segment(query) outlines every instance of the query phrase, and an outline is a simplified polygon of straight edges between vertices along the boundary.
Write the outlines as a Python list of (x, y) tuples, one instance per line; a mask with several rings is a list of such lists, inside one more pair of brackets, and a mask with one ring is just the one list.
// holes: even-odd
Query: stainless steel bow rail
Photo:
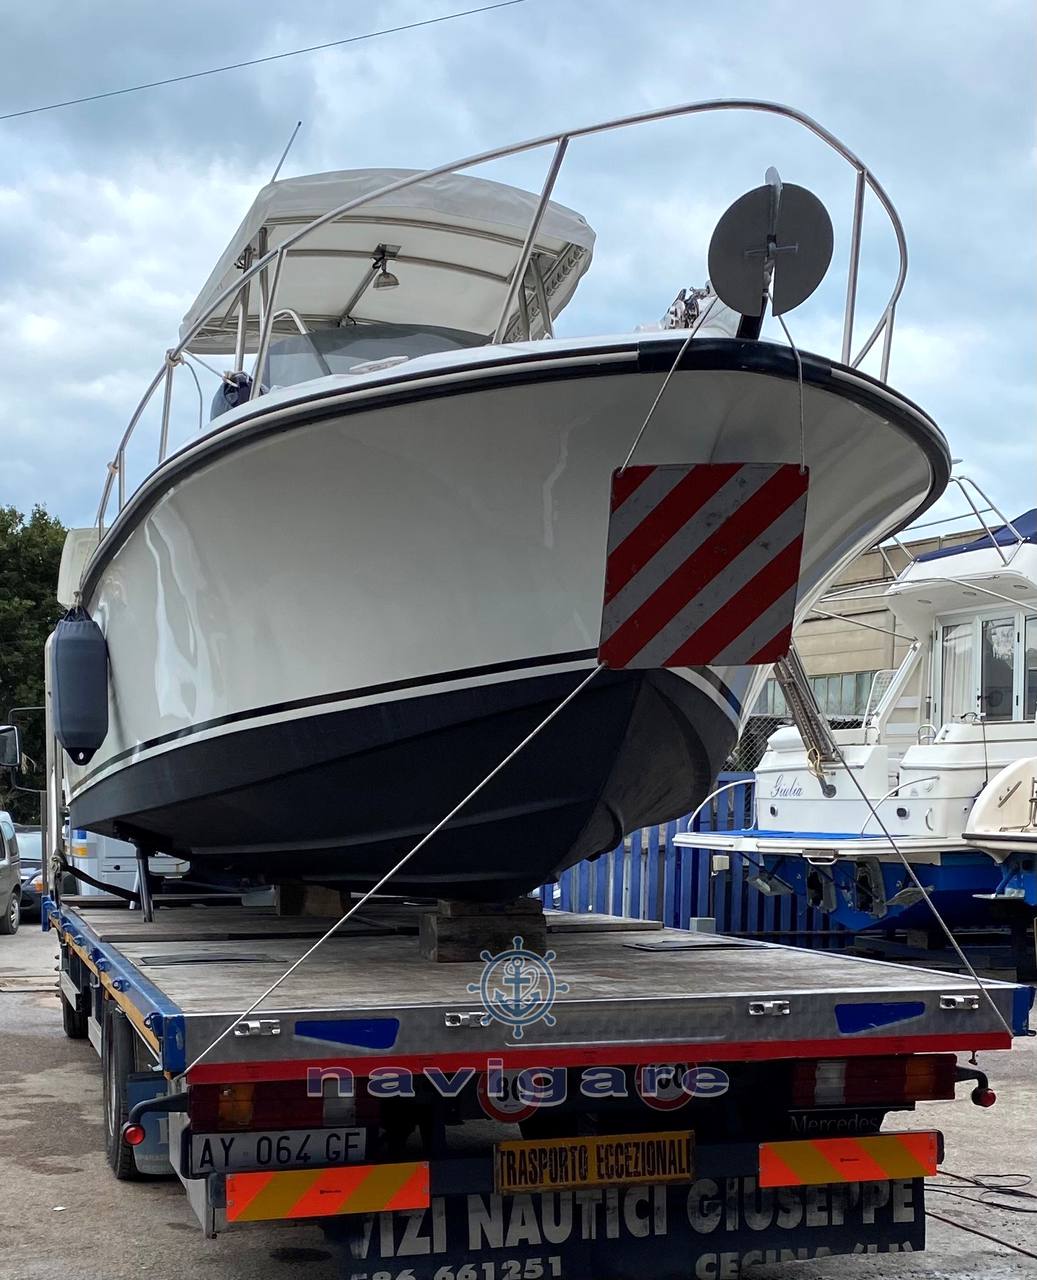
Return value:
[[(964, 497), (970, 510), (917, 524), (877, 545), (872, 549), (883, 561), (885, 577), (867, 579), (848, 586), (832, 586), (822, 597), (822, 604), (868, 602), (888, 599), (887, 586), (919, 558), (904, 539), (928, 529), (938, 530), (930, 536), (937, 544), (936, 549), (945, 549), (944, 538), (964, 534), (978, 543), (981, 539), (970, 530), (942, 529), (945, 525), (957, 525), (971, 515), (976, 519), (982, 531), (982, 537), (996, 553), (1005, 569), (1010, 566), (1026, 540), (1015, 524), (974, 480), (964, 475), (950, 477), (949, 484), (957, 487)], [(942, 580), (967, 586), (971, 590), (988, 598), (1008, 603), (1028, 613), (1037, 612), (1034, 608), (1018, 598), (996, 590), (972, 578), (963, 578), (951, 575)], [(825, 617), (833, 618), (872, 630), (886, 630), (853, 619), (846, 614), (832, 614), (816, 607), (810, 612)], [(889, 550), (894, 546), (904, 555), (904, 564), (898, 569), (891, 560)], [(902, 632), (886, 632), (917, 644), (917, 638)], [(1013, 541), (998, 541), (1006, 530), (1012, 534)], [(997, 525), (985, 518), (992, 513), (1001, 522)]]
[[(904, 543), (903, 538), (911, 536), (924, 528), (932, 528), (959, 522), (971, 515), (978, 523), (986, 539), (999, 557), (1003, 565), (1007, 567), (1025, 541), (1016, 526), (993, 501), (982, 487), (969, 476), (951, 476), (948, 483), (957, 487), (969, 507), (969, 512), (945, 517), (914, 526), (900, 534), (891, 536), (889, 542), (897, 547), (906, 557), (905, 567), (918, 559), (913, 551)], [(893, 579), (897, 577), (884, 547), (881, 543), (875, 548)], [(997, 535), (1005, 529), (1011, 532), (1015, 541), (1008, 544), (1008, 551), (998, 540)], [(994, 528), (985, 517), (990, 514), (997, 516), (1000, 524)], [(943, 548), (943, 536), (937, 534), (932, 536), (939, 538), (938, 547)], [(946, 530), (946, 536), (956, 531)]]
[[(126, 502), (126, 449), (145, 411), (160, 386), (164, 387), (157, 463), (161, 465), (167, 454), (174, 373), (195, 338), (213, 316), (222, 311), (228, 322), (236, 313), (235, 356), (235, 371), (243, 371), (247, 331), (247, 308), (253, 281), (260, 290), (259, 337), (254, 365), (252, 398), (262, 395), (261, 376), (277, 318), (287, 316), (298, 326), (301, 322), (288, 309), (276, 305), (278, 288), (287, 254), (318, 229), (386, 196), (426, 180), (546, 147), (553, 147), (551, 161), (492, 336), (492, 343), (505, 342), (513, 307), (518, 303), (521, 319), (525, 311), (522, 287), (532, 263), (533, 246), (563, 162), (572, 140), (653, 122), (722, 111), (748, 111), (781, 116), (808, 130), (838, 154), (856, 173), (840, 361), (857, 369), (881, 336), (880, 380), (887, 379), (895, 314), (907, 273), (907, 245), (902, 223), (888, 195), (865, 163), (837, 137), (805, 113), (779, 103), (749, 99), (719, 99), (679, 105), (621, 117), (489, 150), (396, 180), (374, 192), (345, 203), (315, 219), (287, 237), (276, 249), (265, 250), (261, 242), (258, 256), (244, 259), (240, 278), (225, 288), (179, 342), (170, 348), (132, 414), (109, 465), (96, 519), (99, 536), (103, 536), (113, 488), (117, 491), (120, 511)], [(865, 200), (869, 189), (890, 219), (900, 258), (894, 285), (877, 323), (854, 356), (853, 342)], [(533, 282), (547, 337), (553, 336), (542, 282), (533, 271)]]

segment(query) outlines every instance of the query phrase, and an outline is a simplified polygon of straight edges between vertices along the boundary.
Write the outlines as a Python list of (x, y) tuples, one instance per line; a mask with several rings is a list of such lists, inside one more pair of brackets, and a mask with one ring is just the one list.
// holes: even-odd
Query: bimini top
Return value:
[(1012, 521), (1011, 526), (1004, 524), (974, 540), (964, 544), (935, 550), (921, 555), (917, 558), (918, 562), (926, 562), (964, 554), (978, 550), (991, 549), (991, 537), (1000, 546), (1016, 545), (1020, 543), (1037, 543), (1037, 509), (1031, 509)]
[[(276, 292), (277, 311), (290, 309), (309, 330), (366, 322), (433, 325), (483, 336), (492, 335), (539, 199), (530, 193), (492, 181), (446, 173), (384, 196), (324, 225), (287, 250)], [(272, 182), (261, 190), (181, 325), (182, 340), (247, 264), (280, 245), (319, 216), (416, 172), (402, 169), (369, 169), (318, 174)], [(533, 249), (530, 272), (539, 272), (551, 316), (556, 316), (568, 302), (591, 260), (595, 234), (581, 215), (552, 201), (546, 208)], [(237, 326), (237, 298), (233, 298), (208, 320), (189, 346), (193, 351), (233, 351)], [(254, 278), (249, 289), (247, 333), (251, 346), (257, 338), (261, 288)], [(529, 306), (530, 337), (543, 335), (544, 326), (534, 289)], [(277, 319), (275, 332), (299, 332), (298, 322), (289, 313)], [(509, 337), (518, 336), (519, 315), (509, 316)], [(385, 274), (371, 267), (377, 258), (384, 262)]]

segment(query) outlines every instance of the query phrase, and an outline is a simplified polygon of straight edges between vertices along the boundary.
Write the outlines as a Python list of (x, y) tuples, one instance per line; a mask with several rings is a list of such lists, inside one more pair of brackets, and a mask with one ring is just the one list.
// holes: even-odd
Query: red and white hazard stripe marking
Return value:
[(725, 464), (633, 466), (614, 473), (599, 660), (611, 668), (639, 668), (768, 664), (787, 654), (790, 647), (805, 521), (808, 475), (795, 464)]

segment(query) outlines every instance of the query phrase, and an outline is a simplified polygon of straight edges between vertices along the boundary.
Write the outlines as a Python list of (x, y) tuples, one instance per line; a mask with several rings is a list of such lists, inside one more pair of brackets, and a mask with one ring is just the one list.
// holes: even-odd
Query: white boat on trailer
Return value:
[[(649, 416), (637, 463), (801, 463), (811, 478), (796, 609), (801, 617), (855, 555), (913, 521), (940, 495), (949, 475), (948, 447), (932, 420), (886, 383), (895, 311), (907, 272), (903, 228), (887, 196), (863, 161), (808, 116), (774, 104), (739, 101), (692, 104), (540, 138), (427, 171), (350, 171), (274, 182), (261, 192), (194, 306), (117, 446), (94, 529), (71, 534), (62, 567), (61, 601), (82, 604), (105, 638), (108, 676), (82, 693), (105, 725), (66, 765), (73, 825), (190, 860), (194, 880), (369, 887), (596, 665), (610, 481)], [(682, 290), (662, 329), (591, 338), (554, 337), (553, 323), (590, 264), (595, 237), (584, 218), (550, 200), (565, 150), (581, 135), (726, 109), (772, 112), (808, 129), (847, 161), (855, 180), (844, 335), (837, 359), (760, 338), (763, 315), (730, 313), (712, 293)], [(606, 672), (395, 879), (398, 890), (457, 899), (508, 900), (643, 826), (689, 812), (707, 792), (758, 693), (766, 668), (723, 666)], [(869, 190), (889, 217), (901, 252), (896, 280), (875, 328), (855, 352), (853, 333), (865, 198)], [(175, 373), (216, 353), (232, 354), (208, 428), (173, 452), (168, 449)], [(459, 170), (547, 145), (555, 149), (540, 196), (462, 175)], [(126, 473), (127, 448), (151, 398), (163, 404), (156, 466), (131, 492)], [(882, 350), (877, 378), (859, 368), (871, 349)]]
[(1037, 848), (1033, 836), (1032, 798), (1037, 791), (1037, 510), (1009, 519), (968, 478), (953, 477), (984, 527), (966, 542), (959, 538), (916, 557), (897, 539), (908, 563), (880, 593), (869, 583), (829, 594), (826, 610), (880, 603), (893, 614), (897, 636), (911, 643), (898, 669), (878, 672), (861, 727), (831, 730), (831, 740), (853, 775), (835, 758), (814, 763), (798, 727), (782, 727), (773, 732), (755, 774), (755, 822), (749, 830), (681, 834), (680, 843), (745, 855), (760, 864), (756, 883), (769, 892), (797, 892), (844, 927), (935, 930), (937, 922), (903, 863), (911, 864), (946, 923), (956, 929), (1014, 925), (1024, 972), (1034, 971), (1032, 924), (1037, 911)]

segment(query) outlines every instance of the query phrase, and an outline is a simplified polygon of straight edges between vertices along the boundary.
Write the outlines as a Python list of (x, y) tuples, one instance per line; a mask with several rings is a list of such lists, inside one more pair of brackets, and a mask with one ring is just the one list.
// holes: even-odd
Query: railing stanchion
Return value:
[(117, 457), (117, 475), (118, 505), (120, 512), (125, 504), (126, 497), (125, 484), (125, 449), (120, 447)]
[[(262, 332), (269, 307), (267, 267), (263, 267), (258, 273), (259, 292), (258, 323), (258, 331)], [(269, 240), (267, 228), (263, 227), (259, 231), (257, 241), (257, 256), (264, 260), (269, 252)], [(244, 369), (243, 359), (240, 368)]]
[(529, 268), (533, 278), (535, 294), (541, 314), (545, 337), (549, 338), (553, 337), (553, 328), (546, 289), (539, 263), (535, 256), (530, 259)]
[(244, 365), (247, 331), (247, 323), (250, 292), (250, 282), (246, 281), (239, 296), (234, 361), (234, 368), (236, 372), (244, 370)]
[[(241, 259), (241, 268), (245, 274), (237, 302), (237, 318), (234, 363), (234, 372), (244, 371), (244, 362), (247, 338), (248, 316), (251, 288), (250, 269), (255, 259), (251, 245), (245, 249)], [(262, 327), (262, 313), (259, 320)]]
[[(569, 136), (562, 136), (558, 141), (545, 181), (520, 254), (513, 271), (492, 342), (496, 344), (502, 342), (507, 326), (508, 318), (519, 291), (523, 287), (526, 271), (535, 241), (563, 159), (569, 143)], [(544, 315), (545, 332), (550, 330), (550, 318)]]
[[(976, 504), (962, 482), (962, 477), (953, 478), (979, 523), (986, 532), (1004, 566), (1008, 566), (1009, 560), (1001, 546), (980, 513)], [(1020, 544), (1023, 539), (1019, 538)]]
[(258, 398), (261, 389), (263, 368), (267, 359), (276, 313), (275, 308), (276, 296), (286, 252), (283, 246), (277, 253), (270, 281), (265, 315), (253, 375), (253, 382), (250, 399)]
[(521, 332), (521, 336), (527, 341), (531, 340), (530, 320), (528, 306), (525, 291), (525, 287), (523, 282), (523, 287), (520, 288), (517, 296), (520, 320)]
[(884, 384), (887, 380), (895, 315), (895, 304), (891, 304), (887, 310), (885, 324), (880, 369), (880, 379)]
[(849, 364), (852, 354), (852, 340), (863, 222), (863, 214), (866, 185), (864, 169), (858, 169), (856, 179), (845, 309), (841, 360), (844, 365)]
[(164, 462), (168, 449), (169, 425), (171, 410), (174, 368), (176, 364), (170, 359), (171, 353), (167, 351), (166, 362), (166, 371), (163, 392), (163, 399), (158, 458), (159, 463)]

